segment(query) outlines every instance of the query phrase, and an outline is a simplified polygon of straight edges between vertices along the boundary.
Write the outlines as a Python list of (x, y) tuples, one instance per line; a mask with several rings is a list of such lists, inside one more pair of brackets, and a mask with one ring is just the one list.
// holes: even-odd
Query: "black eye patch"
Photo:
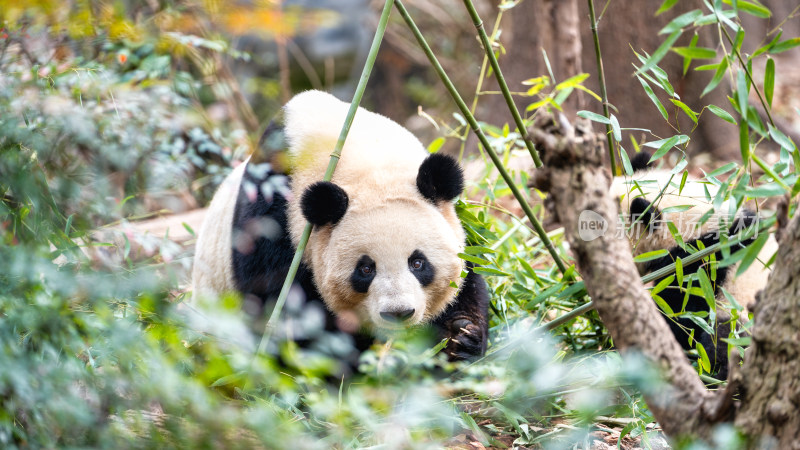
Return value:
[(363, 255), (358, 261), (354, 270), (350, 277), (350, 281), (354, 291), (361, 293), (366, 293), (376, 274), (376, 264), (374, 260), (367, 255)]
[(433, 281), (435, 273), (434, 267), (422, 252), (418, 250), (415, 250), (408, 259), (408, 263), (409, 269), (423, 287), (427, 286)]

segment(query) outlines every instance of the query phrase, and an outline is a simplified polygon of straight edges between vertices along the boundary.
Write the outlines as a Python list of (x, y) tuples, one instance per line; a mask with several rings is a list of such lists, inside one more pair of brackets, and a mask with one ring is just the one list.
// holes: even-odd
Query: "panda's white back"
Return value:
[(204, 221), (199, 231), (195, 249), (195, 254), (192, 274), (193, 296), (213, 296), (235, 290), (232, 261), (232, 224), (236, 208), (236, 202), (245, 169), (248, 163), (249, 158), (231, 172), (222, 183), (215, 194), (206, 212)]

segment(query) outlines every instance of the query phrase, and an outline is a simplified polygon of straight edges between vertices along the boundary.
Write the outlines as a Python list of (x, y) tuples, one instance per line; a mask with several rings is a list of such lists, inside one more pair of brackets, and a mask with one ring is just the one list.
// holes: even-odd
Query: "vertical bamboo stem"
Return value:
[(480, 128), (476, 120), (452, 83), (406, 9), (401, 0), (395, 0), (395, 6), (412, 32), (440, 78), (463, 115), (476, 135), (520, 205), (561, 272), (566, 273), (567, 269), (540, 222), (533, 212), (527, 201), (516, 185), (513, 179), (505, 169), (499, 157)]
[[(598, 71), (598, 76), (603, 106), (603, 111), (606, 118), (610, 119), (609, 105), (605, 79), (598, 34), (596, 17), (593, 2), (593, 0), (588, 0), (591, 24), (591, 28), (593, 39)], [(612, 134), (611, 124), (606, 124), (606, 132), (608, 144), (608, 148), (611, 171), (614, 176), (618, 175), (617, 171), (614, 150), (614, 143)]]
[(542, 163), (538, 153), (534, 146), (532, 141), (528, 135), (527, 129), (516, 106), (500, 68), (496, 57), (493, 51), (483, 23), (474, 6), (472, 0), (464, 0), (464, 3), (470, 15), (477, 30), (487, 57), (490, 63), (504, 98), (511, 113), (518, 130), (537, 168), (541, 167)]
[[(386, 0), (380, 18), (377, 29), (368, 54), (367, 59), (339, 136), (322, 181), (330, 181), (341, 155), (342, 149), (353, 122), (356, 113), (367, 84), (372, 69), (385, 31), (393, 4), (393, 0)], [(275, 324), (279, 317), (302, 259), (302, 255), (309, 239), (312, 228), (311, 223), (306, 223), (289, 270), (274, 308), (266, 325), (257, 352), (261, 353), (265, 351)]]

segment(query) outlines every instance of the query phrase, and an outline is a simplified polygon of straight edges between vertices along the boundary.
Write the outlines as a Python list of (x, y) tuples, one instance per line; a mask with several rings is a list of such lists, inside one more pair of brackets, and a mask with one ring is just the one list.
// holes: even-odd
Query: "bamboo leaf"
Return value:
[(737, 87), (736, 91), (739, 110), (742, 117), (747, 117), (747, 107), (748, 103), (747, 99), (749, 91), (749, 86), (747, 82), (744, 70), (739, 70), (737, 74)]
[(732, 124), (736, 124), (736, 121), (732, 115), (720, 107), (715, 105), (710, 104), (707, 107), (712, 113), (724, 120)]
[(763, 232), (758, 236), (754, 242), (750, 245), (739, 266), (736, 273), (737, 277), (744, 273), (756, 259), (759, 253), (763, 247), (770, 235), (768, 232)]
[(464, 253), (458, 253), (458, 255), (461, 259), (477, 264), (482, 265), (486, 265), (491, 263), (492, 262), (488, 260), (477, 256), (471, 255)]
[(714, 89), (719, 84), (723, 77), (725, 72), (728, 67), (728, 58), (723, 58), (720, 62), (714, 75), (712, 79), (709, 83), (705, 88), (701, 94), (701, 98)]
[(717, 55), (715, 50), (710, 48), (698, 47), (688, 47), (674, 47), (670, 50), (685, 58), (696, 59), (714, 59)]
[(699, 9), (696, 9), (685, 13), (677, 17), (659, 31), (659, 34), (663, 34), (679, 32), (685, 27), (691, 24), (704, 15)]
[(664, 300), (661, 296), (651, 293), (651, 296), (656, 303), (659, 307), (667, 316), (671, 317), (675, 315), (674, 311), (671, 308)]
[(742, 159), (742, 163), (745, 167), (747, 165), (750, 159), (749, 136), (749, 129), (746, 120), (741, 120), (739, 124), (739, 134), (740, 148)]
[(569, 88), (573, 88), (580, 84), (589, 77), (589, 73), (582, 73), (571, 77), (555, 86), (555, 90), (560, 90)]
[(748, 190), (746, 192), (748, 197), (753, 198), (761, 198), (779, 196), (785, 194), (786, 189), (778, 183), (767, 183)]
[(770, 124), (768, 124), (769, 134), (775, 142), (779, 144), (782, 148), (786, 149), (789, 153), (796, 151), (797, 149), (796, 145), (791, 139), (778, 129), (774, 127)]
[(634, 262), (641, 263), (639, 262), (644, 262), (653, 260), (658, 259), (669, 254), (669, 253), (665, 248), (641, 254), (635, 257), (634, 258)]
[(611, 124), (611, 121), (606, 117), (596, 113), (584, 110), (577, 112), (578, 116), (592, 121), (609, 125)]
[(673, 136), (665, 141), (652, 156), (648, 162), (648, 163), (656, 161), (662, 157), (671, 149), (678, 143), (679, 136)]
[(669, 99), (672, 103), (680, 108), (696, 125), (697, 122), (697, 114), (687, 105), (681, 101), (676, 99)]
[(674, 275), (670, 275), (659, 282), (651, 291), (651, 295), (655, 295), (659, 293), (665, 289), (675, 280), (675, 276)]
[(772, 107), (773, 94), (774, 88), (775, 64), (773, 58), (768, 58), (766, 64), (764, 80), (764, 92), (768, 105)]
[(769, 53), (774, 54), (780, 53), (800, 45), (800, 37), (796, 37), (794, 38), (788, 39), (784, 41), (777, 43), (770, 48)]
[(628, 156), (626, 151), (622, 150), (621, 152), (620, 150), (620, 157), (622, 161), (624, 171), (627, 176), (631, 176), (633, 174), (633, 170)]
[(496, 269), (488, 267), (475, 267), (471, 270), (476, 273), (485, 275), (490, 276), (510, 276), (510, 274), (506, 272)]
[[(698, 361), (703, 371), (707, 373), (711, 372), (711, 367), (709, 358), (704, 347), (699, 342), (695, 341), (696, 342), (695, 347), (700, 357)], [(713, 335), (713, 329), (711, 333)]]
[(702, 290), (703, 296), (711, 311), (715, 311), (716, 309), (714, 290), (706, 272), (704, 269), (702, 269), (697, 271), (697, 275), (698, 281)]
[(432, 141), (428, 147), (428, 152), (431, 153), (437, 153), (441, 148), (445, 142), (447, 140), (443, 137), (439, 137)]
[(654, 92), (647, 82), (641, 77), (637, 77), (642, 85), (645, 92), (650, 99), (656, 106), (664, 119), (668, 121), (668, 114), (666, 109), (660, 101), (655, 95)]
[(720, 175), (724, 174), (736, 168), (737, 167), (737, 163), (733, 162), (731, 162), (707, 174), (706, 177), (716, 177)]
[[(738, 3), (738, 9), (747, 13), (754, 16), (764, 19), (771, 17), (771, 11), (766, 7), (757, 3), (745, 0), (739, 0), (735, 3)], [(730, 5), (732, 4), (731, 0), (723, 0), (723, 3)]]
[(659, 8), (656, 13), (656, 15), (658, 15), (669, 10), (677, 4), (678, 0), (664, 0), (664, 1)]
[(637, 70), (636, 74), (640, 74), (648, 71), (655, 67), (668, 52), (671, 47), (675, 43), (682, 33), (682, 29), (678, 29), (671, 34), (656, 50), (647, 60), (644, 65)]
[(618, 142), (622, 141), (621, 140), (621, 132), (618, 120), (617, 119), (612, 113), (610, 116), (610, 120), (614, 139)]

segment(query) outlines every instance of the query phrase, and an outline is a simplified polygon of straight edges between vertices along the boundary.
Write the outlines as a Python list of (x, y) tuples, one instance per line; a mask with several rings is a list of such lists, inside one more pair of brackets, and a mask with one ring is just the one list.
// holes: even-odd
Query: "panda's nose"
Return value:
[(402, 322), (408, 319), (414, 315), (415, 309), (411, 308), (409, 309), (400, 310), (394, 311), (386, 311), (380, 312), (380, 316), (385, 320), (389, 322)]

